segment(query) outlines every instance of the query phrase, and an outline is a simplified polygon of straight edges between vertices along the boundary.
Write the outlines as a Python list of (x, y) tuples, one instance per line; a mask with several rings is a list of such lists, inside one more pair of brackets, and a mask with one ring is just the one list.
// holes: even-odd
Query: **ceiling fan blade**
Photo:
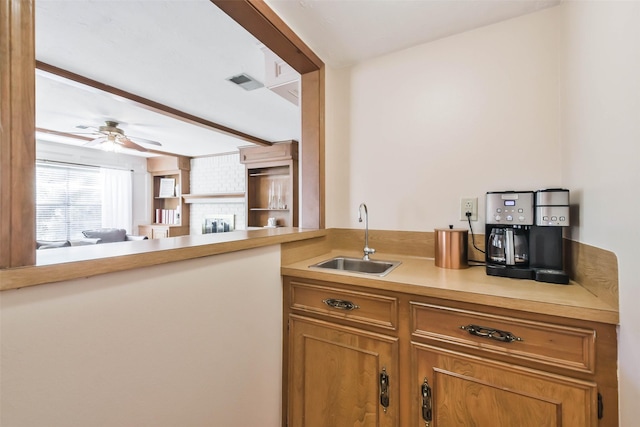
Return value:
[(143, 152), (149, 151), (145, 148), (137, 144), (132, 141), (127, 137), (124, 138), (121, 138), (117, 141), (124, 147), (130, 149), (134, 149)]
[(148, 144), (158, 146), (162, 146), (162, 144), (161, 143), (156, 141), (143, 138), (128, 136), (126, 137), (130, 140)]
[(103, 136), (92, 140), (82, 145), (85, 146), (94, 146), (98, 145), (107, 141), (107, 138)]
[(96, 131), (94, 132), (99, 132), (99, 129), (93, 126), (79, 125), (77, 125), (76, 128), (84, 130), (89, 129)]

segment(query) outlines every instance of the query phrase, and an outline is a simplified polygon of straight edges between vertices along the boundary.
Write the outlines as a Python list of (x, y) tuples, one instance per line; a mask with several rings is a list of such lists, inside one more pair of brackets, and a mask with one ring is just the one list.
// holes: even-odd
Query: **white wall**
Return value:
[[(462, 227), (464, 223), (459, 221), (459, 198), (478, 197), (480, 204), (480, 226), (484, 220), (484, 195), (486, 191), (519, 189), (530, 190), (561, 185), (561, 152), (559, 142), (558, 77), (558, 28), (557, 11), (549, 9), (544, 11), (465, 33), (374, 59), (347, 70), (327, 70), (327, 224), (331, 227), (358, 227), (356, 211), (360, 202), (367, 202), (370, 214), (370, 227), (374, 229), (429, 230), (451, 224)], [(332, 111), (337, 105), (340, 112)]]
[(640, 358), (640, 282), (637, 268), (640, 233), (637, 223), (640, 210), (640, 168), (638, 164), (640, 157), (640, 2), (565, 2), (560, 9), (563, 33), (561, 47), (562, 67), (562, 89), (560, 95), (562, 105), (563, 183), (573, 190), (572, 200), (580, 206), (577, 227), (572, 227), (572, 239), (613, 251), (618, 256), (620, 305), (619, 352), (619, 370), (621, 415), (620, 426), (636, 426), (640, 417), (640, 371), (636, 363)]
[(534, 189), (560, 185), (572, 190), (572, 202), (580, 205), (570, 232), (572, 239), (613, 251), (618, 256), (621, 317), (619, 353), (621, 426), (635, 425), (640, 415), (640, 373), (635, 362), (640, 358), (640, 312), (636, 309), (640, 296), (636, 268), (640, 234), (637, 230), (640, 144), (640, 2), (566, 2), (556, 7), (370, 60), (351, 68), (339, 70), (327, 68), (326, 166), (327, 176), (327, 227), (362, 227), (355, 219), (359, 202), (368, 202), (372, 229), (429, 230), (449, 224), (465, 226), (457, 221), (459, 196), (480, 198), (480, 221), (476, 223), (481, 233), (484, 225), (484, 192), (493, 190)]
[(255, 426), (276, 427), (281, 425), (282, 300), (279, 245), (65, 282), (2, 292), (0, 317), (2, 328), (2, 368), (0, 425), (8, 427), (93, 427), (134, 426), (138, 427), (215, 426), (236, 427)]

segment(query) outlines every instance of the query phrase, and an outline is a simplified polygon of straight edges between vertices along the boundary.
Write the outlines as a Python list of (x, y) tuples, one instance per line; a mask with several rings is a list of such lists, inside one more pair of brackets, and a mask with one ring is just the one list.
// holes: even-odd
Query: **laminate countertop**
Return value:
[(494, 306), (523, 311), (612, 324), (619, 324), (619, 314), (617, 309), (607, 304), (580, 284), (572, 281), (566, 285), (549, 284), (528, 280), (497, 277), (486, 275), (484, 266), (475, 266), (458, 270), (436, 267), (433, 258), (416, 257), (377, 253), (370, 258), (378, 260), (401, 261), (401, 264), (384, 277), (315, 268), (309, 266), (336, 256), (361, 257), (361, 252), (333, 251), (321, 255), (283, 265), (281, 269), (281, 275), (361, 286), (373, 289), (394, 291), (423, 296)]
[(130, 270), (178, 261), (211, 256), (271, 245), (276, 245), (325, 236), (327, 232), (323, 230), (308, 230), (296, 228), (281, 227), (272, 229), (238, 230), (233, 232), (173, 237), (168, 238), (98, 244), (94, 245), (48, 249), (37, 251), (37, 265), (6, 269), (0, 269), (0, 290), (10, 290), (30, 286), (41, 285), (119, 271)]

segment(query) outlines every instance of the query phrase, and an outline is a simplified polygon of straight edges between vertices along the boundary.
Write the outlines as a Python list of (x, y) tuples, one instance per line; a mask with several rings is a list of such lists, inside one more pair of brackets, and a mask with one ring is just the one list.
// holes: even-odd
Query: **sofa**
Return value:
[(127, 234), (125, 229), (109, 228), (100, 228), (102, 229), (86, 230), (82, 232), (84, 238), (71, 240), (55, 241), (50, 241), (36, 240), (36, 250), (64, 247), (89, 245), (107, 243), (127, 241), (146, 240), (148, 236), (140, 236)]

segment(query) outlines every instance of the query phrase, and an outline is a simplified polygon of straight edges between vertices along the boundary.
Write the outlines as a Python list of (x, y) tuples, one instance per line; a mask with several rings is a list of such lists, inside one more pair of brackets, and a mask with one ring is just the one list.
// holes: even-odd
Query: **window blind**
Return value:
[(99, 168), (54, 163), (36, 162), (36, 239), (41, 240), (69, 240), (83, 238), (82, 231), (101, 227), (102, 221), (102, 186)]

